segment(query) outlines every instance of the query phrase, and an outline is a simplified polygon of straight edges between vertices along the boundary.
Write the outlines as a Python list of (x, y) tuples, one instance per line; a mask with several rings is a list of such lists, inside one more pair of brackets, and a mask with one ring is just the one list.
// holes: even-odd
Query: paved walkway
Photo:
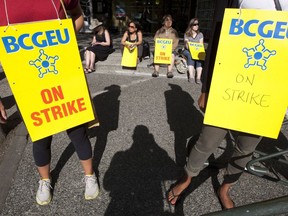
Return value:
[[(121, 40), (122, 35), (117, 34), (119, 35), (112, 35), (113, 42), (113, 46), (115, 50), (115, 52), (114, 52), (108, 56), (107, 60), (99, 62), (96, 63), (96, 70), (99, 71), (106, 70), (106, 69), (114, 71), (132, 73), (151, 73), (151, 75), (153, 71), (153, 67), (151, 67), (152, 62), (153, 64), (152, 53), (150, 59), (141, 60), (143, 61), (139, 63), (138, 62), (137, 69), (135, 70), (123, 69), (121, 65), (121, 61), (122, 57), (120, 48)], [(92, 35), (93, 34), (82, 33), (78, 34), (77, 38), (82, 60), (83, 60), (83, 65), (85, 62), (83, 57), (83, 53), (86, 47), (91, 43)], [(144, 34), (143, 36), (143, 40), (146, 40), (149, 44), (150, 46), (150, 50), (151, 54), (154, 49), (154, 39), (153, 41), (154, 34)], [(186, 78), (186, 74), (181, 74), (177, 73), (175, 66), (173, 69), (174, 75), (175, 76)], [(162, 68), (164, 69), (161, 69), (162, 73), (162, 75), (166, 76), (166, 69)], [(183, 40), (180, 40), (179, 44), (179, 48), (183, 47)], [(147, 67), (151, 69), (147, 70)]]
[[(83, 196), (82, 169), (71, 144), (65, 133), (60, 133), (54, 136), (52, 148), (52, 166), (54, 179), (56, 179), (53, 199), (50, 205), (42, 207), (35, 204), (35, 194), (38, 177), (32, 157), (32, 145), (24, 125), (18, 122), (16, 129), (10, 132), (4, 144), (0, 144), (0, 216), (15, 215), (101, 215), (130, 216), (136, 215), (151, 216), (169, 215), (186, 216), (197, 216), (222, 209), (213, 190), (221, 183), (224, 170), (219, 170), (212, 167), (203, 170), (193, 183), (177, 207), (169, 206), (165, 200), (165, 192), (183, 170), (175, 165), (175, 144), (191, 143), (192, 131), (197, 134), (202, 126), (199, 122), (203, 117), (196, 104), (200, 91), (200, 86), (186, 82), (186, 75), (175, 72), (175, 78), (171, 79), (164, 78), (165, 72), (161, 68), (162, 76), (156, 79), (151, 77), (153, 69), (146, 67), (152, 60), (145, 60), (140, 63), (136, 71), (123, 70), (120, 64), (121, 56), (119, 46), (120, 36), (112, 36), (116, 51), (105, 61), (97, 64), (95, 73), (87, 74), (87, 79), (93, 98), (97, 103), (97, 111), (102, 118), (102, 127), (91, 131), (90, 135), (94, 153), (94, 164), (98, 169), (101, 192), (98, 198), (90, 202), (84, 201)], [(288, 187), (244, 172), (239, 183), (233, 187), (232, 195), (237, 206), (288, 195)], [(3, 71), (0, 71), (0, 85), (2, 96), (8, 106), (8, 114), (12, 120), (20, 119)], [(283, 128), (278, 140), (264, 139), (259, 148), (271, 152), (287, 147), (288, 133), (287, 128)], [(213, 155), (223, 162), (231, 152), (231, 143), (223, 141), (223, 146)], [(91, 35), (81, 33), (78, 37), (80, 51), (90, 43)], [(276, 161), (268, 165), (278, 172), (283, 178), (287, 178), (287, 166), (275, 166)], [(143, 37), (152, 43), (152, 36)], [(193, 124), (189, 124), (187, 118), (191, 119)]]

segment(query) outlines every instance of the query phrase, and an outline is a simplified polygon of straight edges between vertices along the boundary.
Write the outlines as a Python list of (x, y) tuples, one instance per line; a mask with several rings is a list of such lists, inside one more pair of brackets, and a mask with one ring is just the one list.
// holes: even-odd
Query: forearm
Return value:
[(80, 4), (78, 4), (75, 8), (69, 11), (69, 13), (71, 16), (73, 23), (75, 31), (75, 32), (79, 32), (82, 27), (84, 23), (84, 19), (81, 7), (80, 8)]
[(84, 23), (84, 19), (82, 15), (76, 18), (72, 19), (74, 23), (75, 32), (78, 33), (82, 27)]
[(0, 101), (0, 123), (6, 123), (7, 117), (6, 111), (4, 106), (1, 100)]

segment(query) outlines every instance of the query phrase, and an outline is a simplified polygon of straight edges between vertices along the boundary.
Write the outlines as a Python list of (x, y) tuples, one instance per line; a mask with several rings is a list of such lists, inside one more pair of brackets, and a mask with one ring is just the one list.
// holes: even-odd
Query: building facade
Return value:
[[(162, 18), (165, 14), (171, 14), (174, 20), (173, 26), (179, 33), (184, 33), (191, 18), (197, 17), (200, 22), (200, 29), (204, 34), (205, 38), (209, 35), (209, 31), (211, 27), (211, 23), (213, 16), (215, 0), (81, 0), (81, 5), (84, 11), (85, 15), (89, 16), (91, 13), (93, 18), (94, 17), (105, 23), (107, 27), (109, 27), (112, 32), (122, 32), (126, 29), (127, 23), (131, 20), (137, 21), (141, 24), (144, 33), (154, 33), (161, 26)], [(92, 3), (93, 9), (92, 11), (87, 10), (87, 6)]]

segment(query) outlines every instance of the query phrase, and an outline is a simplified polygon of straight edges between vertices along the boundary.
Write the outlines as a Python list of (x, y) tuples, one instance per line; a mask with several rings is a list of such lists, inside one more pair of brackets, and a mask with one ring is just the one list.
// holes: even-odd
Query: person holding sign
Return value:
[[(83, 25), (83, 14), (78, 0), (54, 0), (40, 1), (28, 0), (24, 1), (20, 0), (9, 1), (5, 0), (0, 2), (0, 26), (7, 27), (6, 29), (11, 28), (17, 28), (17, 25), (13, 26), (15, 24), (21, 24), (25, 23), (29, 24), (33, 22), (63, 19), (67, 18), (66, 9), (72, 19), (72, 20), (76, 33), (80, 30)], [(67, 130), (68, 135), (74, 145), (76, 151), (84, 171), (86, 187), (85, 188), (85, 199), (92, 199), (96, 198), (99, 192), (99, 187), (97, 183), (97, 180), (92, 167), (92, 150), (90, 141), (86, 133), (85, 125), (80, 125)], [(33, 142), (33, 156), (41, 179), (39, 181), (39, 187), (36, 194), (36, 200), (39, 205), (46, 205), (50, 203), (52, 197), (51, 192), (50, 164), (51, 158), (51, 149), (52, 135)], [(52, 31), (46, 33), (51, 36), (49, 42), (55, 45), (55, 36)], [(41, 45), (40, 38), (35, 44)], [(23, 48), (31, 48), (26, 46)], [(26, 40), (28, 37), (26, 33)], [(3, 117), (3, 111), (1, 111)]]
[[(179, 41), (178, 35), (177, 31), (173, 28), (172, 27), (173, 22), (172, 17), (172, 16), (168, 14), (163, 17), (162, 22), (163, 26), (158, 30), (157, 31), (154, 37), (154, 39), (155, 43), (157, 39), (168, 39), (172, 40), (172, 52), (170, 56), (170, 53), (167, 54), (171, 61), (167, 68), (167, 77), (169, 78), (173, 78), (174, 74), (173, 76), (172, 70), (174, 65), (174, 60), (175, 56), (174, 53), (178, 45)], [(152, 73), (152, 77), (158, 77), (159, 75), (159, 71), (160, 65), (154, 62), (154, 72)], [(165, 43), (166, 43), (166, 41), (162, 41)]]
[(104, 27), (102, 22), (100, 22), (96, 19), (93, 19), (89, 28), (91, 30), (93, 30), (94, 35), (92, 39), (91, 46), (90, 46), (86, 49), (85, 56), (86, 63), (84, 64), (86, 65), (85, 69), (85, 73), (90, 73), (95, 71), (95, 62), (99, 61), (103, 61), (106, 60), (109, 55), (114, 51), (112, 45), (110, 34), (106, 28)]
[(131, 21), (128, 24), (128, 30), (124, 32), (124, 33), (121, 40), (121, 51), (123, 55), (124, 47), (125, 47), (129, 49), (131, 51), (135, 49), (137, 46), (138, 51), (137, 58), (138, 56), (138, 61), (141, 61), (143, 49), (142, 43), (143, 35), (142, 37), (142, 32), (138, 23)]
[[(190, 153), (185, 169), (185, 175), (180, 178), (175, 185), (172, 186), (168, 193), (167, 198), (168, 202), (174, 206), (186, 189), (190, 184), (193, 178), (198, 175), (208, 157), (215, 151), (228, 132), (228, 129), (208, 125), (204, 125), (202, 131), (198, 140)], [(242, 8), (279, 10), (277, 7), (277, 1), (281, 6), (283, 10), (288, 11), (288, 2), (284, 0), (257, 0), (252, 1), (246, 0), (240, 1), (236, 0), (223, 1), (216, 1), (212, 32), (213, 33), (208, 45), (207, 56), (204, 68), (204, 74), (207, 75), (203, 80), (202, 93), (198, 101), (199, 106), (204, 112), (206, 107), (206, 103), (210, 87), (211, 79), (213, 72), (214, 65), (221, 28), (225, 8), (235, 8), (239, 7), (241, 2)], [(251, 159), (253, 153), (262, 138), (261, 136), (249, 134), (250, 133), (239, 132), (234, 149), (233, 155), (230, 159), (224, 176), (224, 180), (217, 192), (219, 200), (223, 209), (229, 209), (234, 207), (235, 205), (229, 194), (229, 191), (234, 184), (238, 181), (243, 172), (246, 165)], [(227, 52), (233, 52), (233, 50), (227, 50)], [(224, 116), (227, 113), (223, 113)]]
[(184, 37), (185, 50), (183, 51), (183, 55), (186, 57), (188, 66), (188, 81), (190, 82), (195, 80), (195, 68), (197, 73), (196, 79), (195, 83), (199, 84), (201, 83), (202, 67), (203, 61), (198, 58), (198, 56), (192, 56), (191, 52), (189, 50), (190, 47), (189, 42), (193, 42), (197, 44), (195, 44), (196, 46), (199, 42), (203, 48), (204, 42), (204, 38), (203, 34), (199, 31), (199, 20), (196, 18), (194, 18), (190, 20), (188, 27), (185, 32)]

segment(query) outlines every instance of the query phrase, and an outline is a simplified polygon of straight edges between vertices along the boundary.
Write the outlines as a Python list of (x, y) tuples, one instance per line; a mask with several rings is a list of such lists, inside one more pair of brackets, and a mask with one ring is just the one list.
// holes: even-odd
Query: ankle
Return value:
[(182, 177), (179, 183), (184, 186), (187, 187), (189, 186), (192, 180), (192, 177), (191, 177), (187, 175), (186, 175)]
[(225, 193), (225, 195), (228, 194), (229, 191), (231, 187), (231, 184), (222, 184), (219, 189), (219, 193), (220, 193), (224, 195)]

